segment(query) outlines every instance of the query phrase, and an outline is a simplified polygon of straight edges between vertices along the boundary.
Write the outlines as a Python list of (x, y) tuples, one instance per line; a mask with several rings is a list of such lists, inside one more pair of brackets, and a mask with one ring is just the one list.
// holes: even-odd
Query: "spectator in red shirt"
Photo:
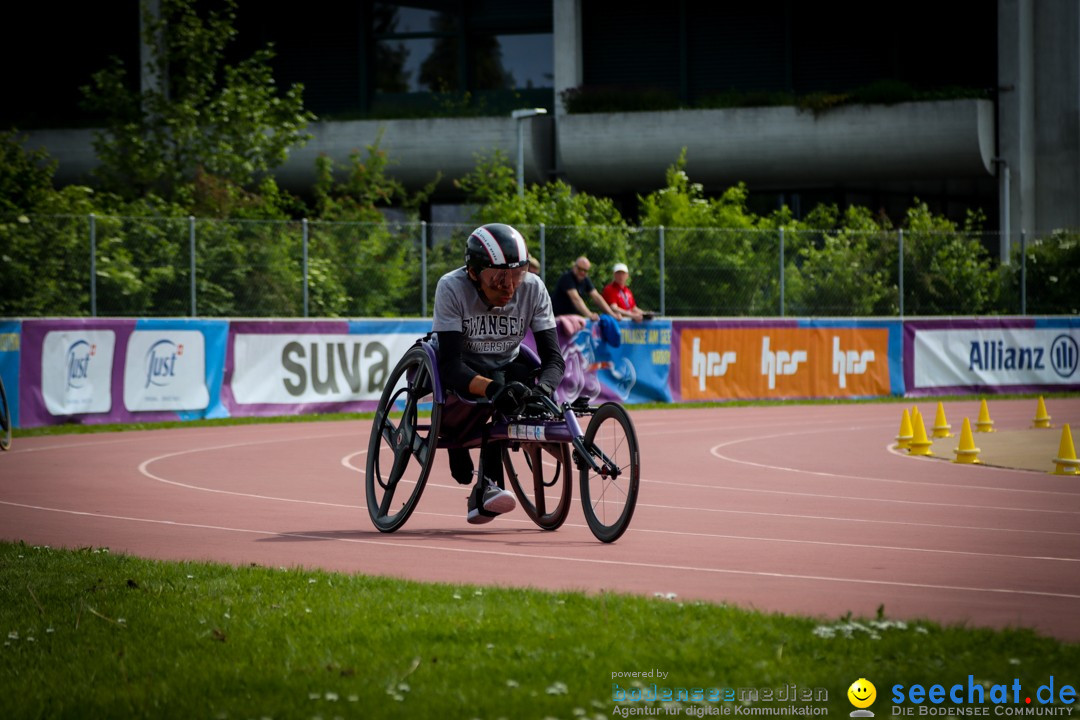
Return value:
[(615, 311), (617, 317), (639, 321), (652, 319), (654, 313), (641, 310), (637, 305), (633, 294), (628, 285), (629, 273), (628, 266), (623, 263), (616, 263), (613, 268), (613, 280), (604, 289), (602, 294), (605, 300)]

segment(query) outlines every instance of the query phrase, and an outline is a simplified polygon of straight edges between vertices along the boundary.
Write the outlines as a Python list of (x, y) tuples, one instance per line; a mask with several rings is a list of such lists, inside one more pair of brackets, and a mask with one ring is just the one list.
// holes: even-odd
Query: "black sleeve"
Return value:
[(541, 362), (541, 371), (536, 381), (543, 382), (553, 389), (558, 388), (565, 370), (565, 363), (559, 347), (556, 328), (552, 328), (534, 333), (537, 349)]
[(462, 332), (454, 331), (437, 331), (439, 354), (439, 367), (440, 379), (444, 388), (450, 388), (463, 397), (470, 398), (469, 385), (474, 377), (478, 374), (464, 363), (462, 355), (464, 336)]

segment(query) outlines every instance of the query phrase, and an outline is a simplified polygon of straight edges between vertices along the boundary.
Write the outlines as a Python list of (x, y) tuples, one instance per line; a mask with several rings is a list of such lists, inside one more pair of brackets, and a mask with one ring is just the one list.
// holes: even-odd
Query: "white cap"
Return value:
[(624, 263), (616, 263), (613, 267), (613, 272), (617, 273), (618, 272), (629, 272), (628, 266)]

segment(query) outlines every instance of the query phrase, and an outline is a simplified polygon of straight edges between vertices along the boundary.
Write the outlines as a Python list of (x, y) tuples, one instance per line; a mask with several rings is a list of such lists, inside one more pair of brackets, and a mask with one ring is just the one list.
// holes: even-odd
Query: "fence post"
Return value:
[(544, 223), (540, 223), (539, 241), (540, 247), (540, 276), (542, 280), (545, 277), (546, 261), (546, 228)]
[(665, 233), (664, 226), (660, 225), (658, 229), (659, 233), (659, 291), (660, 295), (659, 302), (659, 312), (662, 317), (666, 315), (665, 290)]
[(196, 220), (193, 215), (189, 215), (188, 221), (189, 231), (190, 289), (190, 296), (191, 318), (197, 317), (196, 264)]
[(784, 228), (780, 226), (779, 231), (779, 287), (780, 295), (779, 300), (780, 316), (785, 317), (785, 243)]
[(1021, 315), (1026, 315), (1026, 234), (1024, 230), (1021, 230), (1020, 237), (1021, 267)]
[(303, 302), (303, 316), (305, 319), (309, 317), (309, 233), (308, 218), (303, 218), (301, 222), (302, 228), (302, 258)]
[(90, 306), (91, 317), (97, 317), (96, 305), (97, 303), (96, 292), (96, 217), (92, 212), (89, 216), (90, 265)]
[(898, 297), (899, 317), (903, 319), (904, 313), (904, 255), (903, 228), (898, 230)]
[(421, 258), (421, 317), (426, 317), (427, 313), (427, 225), (426, 221), (421, 221), (420, 234)]

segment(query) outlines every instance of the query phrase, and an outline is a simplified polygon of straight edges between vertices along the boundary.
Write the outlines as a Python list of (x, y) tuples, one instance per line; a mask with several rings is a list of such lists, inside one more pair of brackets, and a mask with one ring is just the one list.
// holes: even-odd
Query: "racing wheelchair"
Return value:
[[(634, 513), (640, 480), (640, 462), (637, 438), (630, 417), (620, 404), (609, 402), (596, 406), (563, 402), (561, 406), (545, 395), (535, 394), (512, 416), (502, 416), (485, 401), (470, 401), (444, 388), (439, 379), (437, 349), (425, 339), (413, 344), (391, 372), (382, 393), (371, 430), (366, 461), (365, 486), (369, 514), (377, 529), (388, 534), (402, 527), (418, 504), (439, 448), (476, 448), (489, 441), (508, 441), (502, 454), (505, 475), (527, 516), (543, 530), (557, 530), (567, 518), (572, 502), (572, 463), (578, 472), (582, 505), (590, 531), (602, 542), (615, 542), (626, 530)], [(538, 357), (524, 344), (519, 350), (539, 367)], [(584, 432), (578, 418), (590, 417)], [(426, 418), (420, 412), (430, 406)], [(442, 422), (451, 417), (445, 429)]]

